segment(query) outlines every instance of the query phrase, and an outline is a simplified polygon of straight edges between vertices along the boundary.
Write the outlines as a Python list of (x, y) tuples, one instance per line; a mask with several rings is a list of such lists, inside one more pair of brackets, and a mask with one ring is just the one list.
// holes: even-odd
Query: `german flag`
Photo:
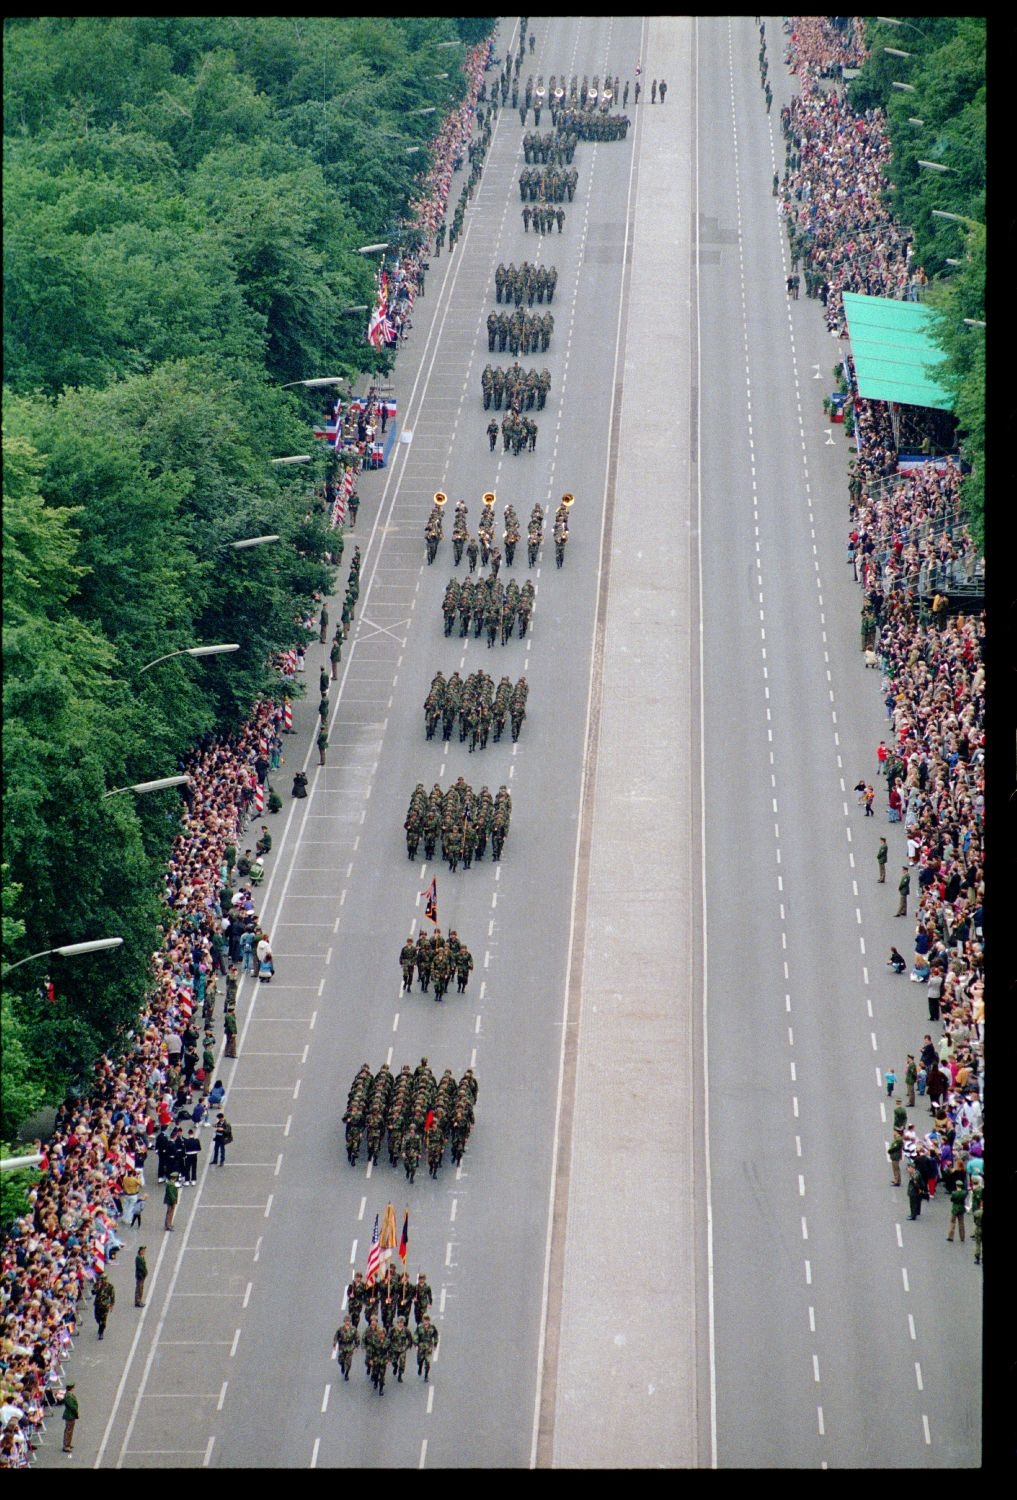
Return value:
[(425, 893), (426, 898), (425, 911), (425, 920), (429, 920), (437, 925), (438, 919), (436, 877), (434, 877), (430, 885)]

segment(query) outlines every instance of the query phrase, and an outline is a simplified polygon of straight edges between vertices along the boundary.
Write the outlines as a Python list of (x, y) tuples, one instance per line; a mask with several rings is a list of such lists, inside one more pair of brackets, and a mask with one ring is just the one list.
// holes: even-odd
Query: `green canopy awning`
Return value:
[(951, 411), (953, 399), (930, 373), (943, 359), (943, 353), (932, 337), (934, 319), (931, 310), (918, 303), (844, 292), (843, 299), (859, 395), (864, 398)]

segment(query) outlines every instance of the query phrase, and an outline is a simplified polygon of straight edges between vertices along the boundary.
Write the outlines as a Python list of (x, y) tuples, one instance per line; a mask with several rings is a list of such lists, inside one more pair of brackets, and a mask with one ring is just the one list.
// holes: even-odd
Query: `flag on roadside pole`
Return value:
[(408, 1209), (404, 1211), (404, 1220), (398, 1250), (399, 1255), (405, 1270), (405, 1266), (408, 1250)]
[(382, 1262), (382, 1255), (379, 1240), (379, 1216), (376, 1215), (373, 1228), (371, 1244), (367, 1260), (365, 1279), (368, 1286), (372, 1285), (376, 1278)]
[(437, 925), (438, 920), (436, 878), (434, 876), (430, 885), (425, 893), (420, 893), (426, 896), (425, 913), (425, 920), (430, 920)]
[(396, 1250), (398, 1244), (395, 1215), (393, 1205), (389, 1202), (384, 1213), (379, 1241), (383, 1260), (391, 1260), (393, 1251)]

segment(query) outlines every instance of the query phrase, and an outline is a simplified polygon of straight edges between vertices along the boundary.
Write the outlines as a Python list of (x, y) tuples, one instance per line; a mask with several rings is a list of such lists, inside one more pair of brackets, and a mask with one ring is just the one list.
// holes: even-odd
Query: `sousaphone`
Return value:
[(439, 491), (434, 493), (434, 505), (438, 507), (442, 507), (447, 504), (448, 496), (443, 492)]
[(566, 507), (571, 507), (574, 503), (575, 497), (571, 492), (567, 492), (562, 495), (561, 503)]

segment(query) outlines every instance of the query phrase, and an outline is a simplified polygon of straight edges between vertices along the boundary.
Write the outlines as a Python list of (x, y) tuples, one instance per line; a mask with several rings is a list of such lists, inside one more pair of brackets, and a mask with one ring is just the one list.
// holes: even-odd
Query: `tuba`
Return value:
[(484, 505), (494, 507), (496, 500), (496, 496), (495, 492), (484, 492), (482, 499)]
[(447, 495), (443, 492), (439, 491), (434, 493), (434, 506), (443, 507), (447, 502)]
[(562, 496), (561, 504), (567, 507), (571, 507), (574, 503), (575, 496), (569, 492), (564, 493)]

